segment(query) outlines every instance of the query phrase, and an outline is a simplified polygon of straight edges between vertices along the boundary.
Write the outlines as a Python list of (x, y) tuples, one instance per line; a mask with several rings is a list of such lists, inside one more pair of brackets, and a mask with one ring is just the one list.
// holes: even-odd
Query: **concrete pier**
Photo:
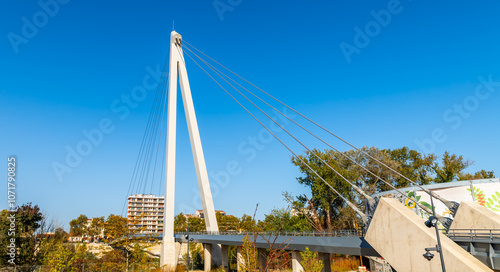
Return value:
[(304, 269), (300, 262), (302, 261), (302, 256), (301, 258), (300, 252), (296, 251), (293, 251), (292, 254), (292, 266), (293, 272), (304, 272)]
[(259, 269), (263, 270), (266, 266), (267, 260), (267, 250), (262, 248), (258, 248), (258, 265)]
[(212, 244), (203, 244), (204, 254), (204, 271), (210, 271), (212, 266)]
[(243, 261), (244, 263), (243, 257), (241, 253), (241, 248), (239, 247), (237, 247), (237, 271), (242, 271), (243, 265)]
[(165, 265), (172, 267), (175, 267), (177, 263), (178, 259), (178, 253), (180, 250), (180, 243), (175, 242), (175, 238), (173, 237), (164, 237), (162, 242), (161, 249), (162, 255), (161, 253), (160, 263), (162, 266)]
[(329, 253), (318, 253), (318, 257), (321, 262), (322, 260), (323, 266), (321, 272), (331, 272), (331, 268), (330, 255)]
[(229, 268), (229, 246), (227, 245), (221, 245), (221, 266), (227, 270), (228, 272)]

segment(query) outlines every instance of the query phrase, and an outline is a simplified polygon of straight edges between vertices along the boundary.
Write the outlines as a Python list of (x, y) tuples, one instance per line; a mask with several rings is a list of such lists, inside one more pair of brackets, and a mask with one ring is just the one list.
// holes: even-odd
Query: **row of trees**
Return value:
[[(285, 192), (285, 197), (295, 209), (303, 211), (311, 227), (318, 231), (328, 231), (336, 229), (353, 229), (361, 224), (354, 211), (347, 206), (345, 202), (334, 193), (303, 162), (305, 162), (325, 180), (344, 196), (363, 210), (363, 200), (349, 184), (322, 162), (322, 160), (353, 183), (369, 194), (393, 189), (381, 180), (382, 179), (398, 189), (411, 185), (408, 179), (418, 184), (425, 184), (449, 182), (459, 180), (490, 178), (494, 177), (493, 171), (482, 170), (472, 173), (465, 171), (474, 162), (461, 156), (445, 152), (441, 157), (433, 154), (423, 154), (405, 147), (397, 149), (380, 149), (373, 147), (363, 147), (361, 153), (357, 150), (350, 150), (340, 153), (333, 150), (326, 150), (322, 151), (315, 149), (302, 155), (292, 158), (292, 163), (298, 167), (303, 175), (296, 180), (310, 189), (310, 195), (306, 194), (295, 196)], [(364, 153), (368, 154), (389, 167), (384, 166)], [(397, 174), (391, 169), (401, 173), (404, 177)]]
[[(281, 229), (285, 231), (303, 231), (307, 230), (326, 231), (337, 229), (352, 229), (361, 224), (352, 210), (347, 206), (345, 202), (330, 190), (303, 162), (307, 163), (310, 167), (339, 192), (362, 209), (364, 208), (363, 200), (353, 188), (323, 162), (327, 164), (363, 190), (368, 194), (393, 189), (381, 180), (382, 179), (397, 188), (402, 188), (410, 185), (410, 180), (417, 184), (443, 183), (458, 180), (489, 178), (495, 177), (493, 171), (482, 170), (471, 173), (466, 171), (474, 162), (461, 156), (445, 152), (441, 157), (434, 154), (423, 154), (405, 147), (397, 149), (379, 149), (375, 147), (364, 147), (359, 151), (354, 149), (343, 152), (337, 152), (333, 150), (326, 150), (322, 151), (315, 149), (302, 155), (292, 158), (292, 163), (298, 167), (303, 175), (296, 180), (310, 189), (310, 194), (304, 194), (295, 196), (290, 193), (284, 192), (284, 196), (294, 210), (299, 213), (293, 217), (288, 209), (275, 209), (265, 216), (264, 220), (256, 222), (250, 216), (245, 214), (240, 218), (229, 215), (225, 216), (218, 213), (217, 218), (220, 231), (251, 231), (255, 225), (261, 230), (276, 230), (279, 224), (282, 223)], [(107, 219), (103, 217), (95, 218), (88, 227), (86, 215), (81, 215), (70, 222), (70, 235), (97, 235), (104, 230), (105, 235), (112, 237), (119, 237), (127, 234), (126, 218), (111, 214)], [(191, 231), (205, 231), (205, 223), (203, 218), (192, 217), (188, 218), (181, 213), (176, 216), (174, 224), (176, 231), (186, 231), (188, 223)]]
[[(14, 264), (24, 266), (20, 271), (32, 271), (34, 267), (46, 261), (51, 252), (55, 250), (59, 244), (67, 240), (67, 233), (61, 228), (57, 228), (55, 222), (48, 220), (41, 211), (39, 206), (28, 203), (16, 208), (16, 211), (0, 210), (0, 266), (8, 266)], [(48, 232), (52, 232), (55, 234), (49, 239), (45, 239), (43, 234)], [(15, 247), (15, 251), (10, 249)], [(15, 220), (10, 219), (15, 218)]]
[(48, 254), (46, 259), (40, 271), (69, 271), (73, 272), (80, 271), (127, 271), (127, 266), (133, 267), (134, 271), (146, 271), (159, 266), (157, 260), (149, 256), (141, 249), (132, 247), (129, 253), (123, 250), (115, 249), (105, 251), (98, 257), (89, 251), (85, 243), (73, 244), (75, 243), (59, 243), (55, 249)]
[(127, 218), (117, 215), (111, 214), (105, 220), (104, 216), (100, 217), (93, 217), (89, 225), (88, 221), (89, 221), (87, 216), (82, 213), (79, 217), (70, 221), (70, 236), (85, 236), (92, 237), (101, 235), (102, 233), (106, 236), (110, 238), (118, 238), (129, 234), (127, 227)]
[(46, 215), (42, 213), (39, 206), (28, 203), (19, 207), (14, 211), (0, 210), (0, 267), (16, 266), (17, 271), (33, 271), (38, 268), (42, 271), (125, 271), (127, 265), (138, 271), (150, 270), (159, 266), (159, 260), (146, 252), (144, 248), (153, 244), (158, 241), (125, 239), (111, 248), (105, 249), (103, 245), (99, 254), (91, 254), (85, 243), (68, 243), (69, 236), (91, 235), (98, 235), (103, 232), (110, 238), (117, 238), (128, 234), (126, 218), (116, 215), (109, 215), (105, 221), (103, 217), (95, 218), (89, 226), (86, 215), (81, 215), (70, 222), (70, 234), (67, 233), (52, 220), (48, 220)]
[[(218, 221), (219, 231), (230, 231), (251, 232), (256, 230), (259, 231), (275, 231), (279, 229), (283, 231), (301, 231), (312, 230), (312, 228), (304, 214), (300, 213), (293, 216), (290, 209), (281, 208), (271, 210), (270, 213), (266, 215), (264, 220), (255, 220), (249, 215), (243, 214), (243, 216), (239, 218), (232, 215), (223, 215), (220, 213), (216, 213), (217, 223)], [(189, 223), (189, 230), (193, 232), (202, 231), (206, 231), (204, 218), (192, 217), (186, 217), (182, 212), (175, 217), (174, 224), (174, 230), (177, 232), (186, 232)]]
[[(241, 217), (217, 214), (217, 218), (220, 231), (256, 232), (272, 230), (293, 231), (329, 231), (337, 229), (354, 229), (361, 223), (354, 212), (317, 177), (303, 162), (305, 162), (325, 180), (344, 196), (363, 210), (363, 201), (350, 185), (324, 164), (322, 160), (352, 182), (369, 194), (392, 189), (380, 179), (398, 188), (410, 186), (409, 179), (418, 184), (440, 183), (467, 179), (494, 178), (493, 171), (482, 170), (475, 172), (466, 171), (473, 162), (457, 155), (446, 152), (441, 156), (430, 154), (423, 154), (405, 147), (398, 149), (365, 148), (361, 151), (351, 150), (340, 153), (329, 150), (315, 150), (292, 158), (292, 163), (300, 169), (302, 176), (296, 180), (310, 189), (310, 193), (295, 196), (285, 191), (283, 195), (295, 212), (291, 213), (291, 209), (275, 209), (266, 214), (264, 220), (257, 221), (246, 213)], [(142, 248), (148, 243), (141, 241), (125, 240), (112, 250), (97, 258), (86, 250), (85, 246), (66, 243), (69, 236), (97, 236), (102, 233), (109, 238), (122, 237), (132, 233), (127, 227), (127, 218), (112, 214), (107, 217), (96, 217), (88, 224), (88, 216), (82, 215), (71, 221), (69, 234), (53, 222), (46, 219), (38, 206), (28, 203), (17, 208), (15, 212), (4, 210), (0, 212), (0, 266), (9, 266), (9, 246), (13, 237), (16, 250), (16, 264), (28, 267), (27, 271), (38, 265), (45, 264), (65, 267), (65, 271), (72, 271), (85, 263), (92, 263), (96, 269), (107, 271), (119, 271), (125, 263), (134, 263), (138, 265), (149, 265), (157, 260), (147, 255)], [(205, 231), (205, 223), (203, 218), (187, 217), (180, 213), (175, 218), (175, 231), (186, 231), (189, 223), (190, 231)], [(14, 236), (10, 235), (10, 217), (13, 213), (16, 219)], [(377, 162), (374, 158), (405, 176), (404, 178)], [(40, 235), (48, 232), (55, 232), (50, 238)], [(363, 153), (368, 153), (372, 158)]]
[[(278, 229), (279, 224), (282, 224), (281, 230), (286, 231), (298, 231), (313, 230), (304, 214), (300, 213), (293, 216), (290, 209), (281, 208), (272, 210), (266, 215), (264, 220), (254, 220), (251, 215), (244, 214), (240, 217), (229, 215), (224, 215), (219, 212), (215, 213), (220, 231), (231, 231), (252, 232), (257, 227), (259, 231), (270, 231)], [(131, 230), (127, 229), (127, 218), (116, 215), (109, 215), (105, 221), (103, 217), (94, 218), (88, 226), (88, 217), (82, 214), (77, 218), (70, 221), (70, 236), (97, 236), (102, 233), (109, 238), (117, 238), (125, 236), (129, 234), (133, 234)], [(175, 215), (174, 224), (174, 230), (177, 232), (186, 232), (189, 223), (189, 230), (194, 232), (199, 231), (205, 231), (205, 219), (197, 217), (187, 217), (182, 213)]]

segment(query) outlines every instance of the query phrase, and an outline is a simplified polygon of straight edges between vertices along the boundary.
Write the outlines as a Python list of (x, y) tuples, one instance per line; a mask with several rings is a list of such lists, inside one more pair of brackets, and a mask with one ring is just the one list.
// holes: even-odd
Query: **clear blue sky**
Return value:
[[(259, 0), (177, 1), (42, 1), (49, 4), (42, 8), (36, 1), (4, 1), (0, 14), (0, 157), (5, 163), (0, 169), (5, 185), (7, 172), (7, 156), (17, 156), (17, 203), (34, 202), (64, 225), (82, 213), (90, 217), (120, 214), (153, 99), (151, 92), (123, 121), (112, 109), (111, 103), (142, 83), (147, 68), (162, 64), (168, 54), (170, 33), (174, 19), (176, 30), (189, 42), (313, 119), (359, 146), (394, 148), (405, 146), (425, 152), (440, 154), (447, 150), (476, 161), (470, 171), (481, 169), (500, 171), (499, 163), (500, 83), (499, 18), (500, 3), (492, 1), (469, 2), (439, 1), (263, 1)], [(215, 208), (235, 215), (252, 214), (256, 203), (260, 203), (258, 218), (274, 207), (284, 207), (281, 192), (285, 190), (297, 195), (307, 191), (294, 180), (301, 174), (290, 164), (290, 154), (276, 141), (272, 141), (250, 161), (236, 148), (250, 136), (256, 136), (262, 128), (216, 87), (193, 63), (187, 61), (208, 169), (215, 173), (224, 170), (228, 162), (236, 161), (243, 170), (214, 195)], [(180, 113), (179, 128), (176, 204), (178, 213), (181, 206), (199, 209), (193, 202), (197, 186), (185, 122)], [(60, 182), (51, 167), (54, 162), (64, 163), (68, 147), (75, 148), (84, 138), (82, 131), (96, 129), (102, 119), (109, 119), (114, 129)], [(0, 208), (7, 208), (7, 189), (0, 196)], [(311, 147), (326, 148), (308, 139)], [(303, 149), (293, 144), (298, 153)]]

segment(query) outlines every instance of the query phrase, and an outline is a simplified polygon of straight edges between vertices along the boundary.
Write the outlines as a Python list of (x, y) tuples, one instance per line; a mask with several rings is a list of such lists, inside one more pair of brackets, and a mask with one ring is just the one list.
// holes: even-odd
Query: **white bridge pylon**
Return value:
[(169, 67), (168, 90), (167, 129), (165, 180), (165, 205), (163, 239), (161, 254), (161, 265), (176, 266), (178, 253), (177, 253), (174, 235), (174, 225), (175, 175), (176, 141), (177, 92), (177, 78), (179, 77), (180, 86), (190, 139), (201, 199), (207, 231), (214, 232), (218, 232), (218, 228), (212, 196), (200, 137), (189, 82), (182, 49), (182, 36), (173, 30), (171, 34)]

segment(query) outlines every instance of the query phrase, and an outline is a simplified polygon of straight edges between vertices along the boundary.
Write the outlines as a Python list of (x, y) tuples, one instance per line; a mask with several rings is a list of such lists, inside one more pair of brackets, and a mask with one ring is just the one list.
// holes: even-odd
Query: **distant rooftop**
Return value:
[(144, 198), (164, 198), (164, 196), (158, 196), (151, 194), (135, 194), (128, 197), (129, 198), (133, 197)]

